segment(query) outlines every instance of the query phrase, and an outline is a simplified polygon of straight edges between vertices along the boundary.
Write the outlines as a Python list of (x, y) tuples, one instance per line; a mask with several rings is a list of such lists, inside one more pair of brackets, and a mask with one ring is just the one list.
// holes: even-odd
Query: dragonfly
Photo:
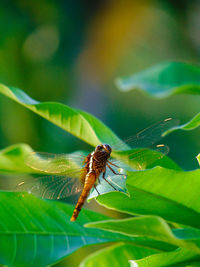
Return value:
[[(97, 145), (95, 149), (83, 158), (81, 156), (73, 154), (54, 154), (38, 152), (34, 152), (29, 155), (26, 160), (26, 163), (30, 168), (49, 174), (46, 176), (31, 179), (20, 182), (17, 187), (19, 191), (26, 191), (40, 197), (48, 199), (62, 199), (80, 193), (78, 200), (70, 220), (75, 222), (92, 188), (97, 191), (98, 195), (100, 194), (97, 188), (97, 184), (100, 182), (100, 178), (107, 182), (112, 190), (119, 191), (115, 184), (110, 180), (105, 176), (108, 169), (114, 175), (126, 175), (123, 173), (119, 172), (120, 165), (123, 161), (128, 165), (132, 163), (131, 167), (137, 170), (145, 168), (144, 163), (147, 165), (159, 160), (169, 151), (169, 147), (162, 144), (153, 147), (150, 147), (160, 140), (165, 132), (178, 124), (178, 121), (171, 118), (168, 118), (151, 126), (124, 141), (119, 142), (116, 144), (108, 144), (104, 143)], [(120, 151), (125, 149), (131, 153), (125, 153), (129, 158), (122, 157), (123, 153), (116, 154)], [(121, 160), (112, 158), (113, 153), (118, 156)], [(149, 154), (149, 146), (156, 154)], [(81, 168), (79, 165), (82, 159), (83, 161)]]

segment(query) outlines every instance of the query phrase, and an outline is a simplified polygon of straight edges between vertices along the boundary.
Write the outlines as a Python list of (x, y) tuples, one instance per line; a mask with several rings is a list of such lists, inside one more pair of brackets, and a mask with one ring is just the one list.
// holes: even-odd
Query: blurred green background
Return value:
[[(174, 96), (164, 100), (154, 100), (138, 92), (120, 93), (114, 85), (114, 79), (119, 76), (131, 74), (144, 69), (162, 61), (176, 60), (194, 63), (198, 63), (200, 50), (200, 1), (130, 1), (126, 0), (112, 1), (52, 1), (48, 0), (40, 1), (2, 1), (0, 9), (1, 24), (0, 31), (0, 81), (5, 84), (21, 88), (32, 97), (41, 101), (58, 101), (77, 108), (83, 109), (97, 116), (121, 137), (125, 138), (158, 121), (170, 116), (178, 118), (182, 124), (187, 121), (199, 111), (199, 97), (185, 95)], [(87, 147), (82, 142), (72, 137), (61, 130), (4, 97), (0, 97), (0, 147), (3, 148), (11, 144), (22, 142), (29, 143), (36, 151), (65, 152)], [(198, 167), (194, 157), (200, 152), (200, 144), (198, 140), (199, 130), (191, 132), (177, 132), (168, 137), (166, 141), (171, 149), (170, 155), (185, 169), (190, 169)]]
[[(199, 96), (179, 95), (160, 100), (155, 100), (136, 91), (127, 93), (119, 92), (114, 84), (114, 79), (119, 76), (132, 74), (158, 63), (171, 60), (182, 61), (196, 64), (199, 63), (200, 47), (200, 4), (199, 0), (183, 1), (163, 0), (157, 1), (101, 0), (54, 1), (46, 0), (40, 1), (10, 0), (1, 2), (0, 13), (0, 82), (20, 88), (32, 97), (40, 101), (57, 101), (89, 112), (98, 117), (123, 139), (158, 121), (168, 117), (178, 118), (181, 123), (185, 123), (199, 112)], [(36, 115), (0, 95), (0, 149), (12, 144), (24, 142), (32, 146), (35, 151), (62, 152), (70, 152), (77, 149), (90, 149), (87, 145)], [(178, 131), (165, 138), (164, 142), (170, 146), (170, 156), (186, 170), (193, 169), (198, 167), (195, 157), (200, 151), (199, 129), (189, 132)]]

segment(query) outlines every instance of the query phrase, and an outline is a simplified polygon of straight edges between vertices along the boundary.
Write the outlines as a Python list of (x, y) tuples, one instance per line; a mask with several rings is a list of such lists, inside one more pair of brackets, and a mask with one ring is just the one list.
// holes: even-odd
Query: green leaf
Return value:
[[(82, 226), (85, 222), (109, 218), (102, 215), (89, 211), (83, 210), (80, 215), (77, 222), (70, 222), (70, 218), (75, 207), (57, 202), (47, 201), (41, 200), (27, 193), (0, 192), (0, 264), (12, 266), (45, 266), (51, 264), (68, 255), (80, 247), (91, 244), (114, 241), (119, 241), (124, 236), (99, 230), (84, 229)], [(131, 240), (130, 237), (124, 240)]]
[(17, 144), (10, 146), (2, 150), (0, 150), (0, 172), (3, 173), (31, 173), (35, 172), (25, 164), (25, 160), (29, 154), (33, 151), (31, 147), (25, 144)]
[(106, 142), (111, 144), (120, 142), (120, 139), (106, 126), (95, 117), (85, 112), (75, 109), (69, 107), (63, 104), (58, 103), (54, 102), (45, 102), (41, 103), (31, 98), (21, 90), (13, 87), (8, 87), (0, 83), (0, 93), (15, 101), (20, 104), (44, 118), (46, 119), (84, 141), (93, 146)]
[(148, 69), (140, 72), (131, 76), (117, 79), (116, 83), (118, 87), (121, 91), (128, 91), (134, 89), (138, 89), (154, 97), (161, 98), (166, 97), (177, 94), (200, 94), (200, 67), (180, 62), (165, 62), (160, 64), (159, 64)]
[(155, 266), (153, 267), (172, 266), (176, 267), (181, 266), (183, 267), (188, 266), (200, 266), (198, 265), (193, 265), (194, 261), (196, 261), (196, 259), (200, 259), (199, 255), (191, 251), (186, 250), (186, 249), (179, 248), (175, 250), (176, 251), (160, 253), (155, 255), (148, 256), (138, 260), (130, 261), (130, 266), (133, 267), (137, 267), (135, 266), (142, 267), (148, 267)]
[(182, 169), (171, 159), (165, 155), (158, 151), (146, 148), (141, 148), (139, 149), (130, 149), (125, 151), (113, 152), (114, 157), (124, 162), (133, 169), (136, 170), (141, 170), (150, 169), (156, 166), (160, 166), (171, 169), (180, 170)]
[[(93, 189), (88, 197), (88, 201), (96, 197), (98, 197), (99, 193), (101, 195), (111, 192), (118, 194), (118, 192), (120, 192), (125, 194), (129, 197), (129, 193), (126, 186), (126, 175), (112, 175), (110, 170), (109, 172), (108, 170), (106, 180), (100, 179), (100, 182), (97, 184), (96, 189), (97, 190)], [(97, 192), (98, 190), (98, 194)]]
[(84, 260), (79, 266), (80, 267), (93, 267), (95, 262), (95, 267), (110, 266), (121, 267), (121, 266), (125, 267), (129, 267), (130, 265), (128, 261), (131, 259), (139, 259), (156, 253), (157, 251), (156, 250), (139, 247), (135, 246), (131, 244), (123, 243), (118, 243), (106, 248), (104, 248), (96, 252), (91, 254), (87, 257)]
[(137, 217), (119, 220), (111, 220), (95, 222), (90, 223), (86, 224), (87, 227), (101, 229), (113, 232), (124, 234), (128, 236), (146, 236), (156, 240), (161, 241), (191, 250), (195, 251), (196, 253), (200, 253), (200, 230), (190, 228), (188, 229), (173, 229), (171, 230), (167, 223), (160, 217), (154, 216), (140, 216), (142, 217)]
[(70, 222), (70, 218), (72, 214), (74, 207), (57, 201), (49, 201), (41, 200), (27, 193), (0, 192), (0, 264), (11, 266), (39, 266), (45, 266), (56, 262), (81, 247), (86, 245), (110, 242), (128, 241), (142, 246), (156, 248), (162, 251), (168, 251), (173, 249), (173, 246), (147, 238), (135, 237), (128, 237), (120, 234), (112, 233), (100, 230), (86, 229), (82, 225), (92, 221), (105, 220), (110, 218), (91, 211), (82, 210), (76, 222)]
[(128, 173), (127, 182), (127, 187), (130, 197), (127, 196), (119, 192), (111, 192), (107, 194), (98, 196), (97, 201), (101, 204), (109, 208), (128, 213), (130, 214), (157, 215), (162, 217), (168, 221), (176, 222), (178, 223), (200, 228), (200, 200), (199, 196), (200, 180), (200, 170), (188, 171), (189, 172), (171, 170), (160, 167), (155, 168), (150, 170), (131, 172)]
[[(55, 158), (55, 154), (52, 158), (52, 154), (44, 153), (45, 157), (42, 158), (43, 153), (37, 153), (33, 152), (32, 148), (26, 144), (15, 144), (4, 149), (0, 151), (0, 173), (17, 173), (24, 174), (22, 173), (39, 174), (45, 174), (44, 170), (48, 168), (48, 174), (52, 173), (55, 174), (54, 169), (57, 170), (57, 166), (59, 165), (59, 173), (61, 173), (61, 168), (67, 172), (74, 171), (74, 169), (81, 168), (84, 155), (83, 152), (80, 151), (69, 154), (58, 154)], [(63, 170), (62, 174), (66, 173)], [(27, 167), (30, 166), (31, 161), (31, 167)], [(71, 159), (69, 162), (69, 158)]]
[(166, 131), (163, 135), (164, 137), (167, 133), (168, 134), (176, 130), (185, 130), (189, 131), (187, 130), (192, 130), (200, 126), (200, 113), (199, 113), (188, 122), (182, 125), (176, 126)]
[(198, 154), (197, 157), (196, 157), (199, 164), (200, 166), (200, 154)]
[[(20, 89), (8, 87), (0, 84), (0, 93), (6, 96), (27, 108), (72, 134), (90, 144), (95, 146), (101, 143), (107, 143), (111, 145), (120, 144), (120, 150), (129, 149), (129, 147), (124, 143), (106, 126), (95, 117), (85, 112), (71, 108), (65, 105), (59, 103), (49, 102), (45, 102), (41, 103), (31, 98)], [(173, 161), (169, 159), (165, 156), (159, 163), (161, 166), (165, 167), (167, 164), (169, 168), (181, 169)], [(149, 149), (148, 159), (157, 157), (156, 152)], [(164, 126), (167, 128), (171, 128), (174, 124), (176, 124), (173, 120)], [(154, 164), (148, 165), (152, 167), (157, 164), (158, 160)], [(162, 138), (161, 132), (159, 138)], [(117, 155), (113, 153), (113, 157)], [(130, 150), (129, 153), (133, 153)]]

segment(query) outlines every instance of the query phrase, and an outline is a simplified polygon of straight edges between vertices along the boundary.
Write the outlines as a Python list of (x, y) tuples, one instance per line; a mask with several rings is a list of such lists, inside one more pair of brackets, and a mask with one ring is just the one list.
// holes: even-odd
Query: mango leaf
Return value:
[(3, 173), (28, 173), (35, 172), (25, 164), (25, 160), (29, 154), (33, 151), (31, 147), (26, 144), (15, 144), (4, 149), (0, 150), (0, 172)]
[(127, 241), (140, 246), (150, 247), (164, 251), (170, 251), (175, 247), (159, 241), (155, 241), (149, 238), (137, 237), (127, 237), (121, 234), (111, 233), (100, 230), (86, 229), (82, 225), (88, 222), (97, 220), (105, 220), (110, 218), (94, 212), (82, 209), (77, 222), (70, 222), (70, 218), (72, 214), (74, 207), (58, 202), (41, 200), (27, 193), (0, 192), (0, 264), (11, 266), (45, 266), (56, 262), (84, 245), (112, 242)]
[[(95, 117), (87, 113), (80, 110), (74, 109), (62, 104), (53, 102), (45, 102), (41, 103), (31, 98), (21, 90), (16, 88), (10, 87), (0, 84), (0, 93), (6, 96), (46, 119), (65, 130), (88, 143), (93, 146), (95, 146), (101, 143), (107, 143), (111, 145), (120, 145), (120, 150), (126, 150), (131, 148), (119, 139), (112, 131)], [(169, 168), (181, 169), (172, 161), (165, 156), (165, 158), (158, 163), (165, 168), (166, 164), (169, 164)], [(148, 158), (155, 158), (154, 152), (150, 150)], [(168, 127), (171, 128), (177, 122), (172, 120), (172, 124), (170, 121)], [(156, 160), (155, 164), (151, 164), (152, 168), (157, 162)], [(114, 152), (112, 156), (117, 156)], [(168, 125), (166, 124), (166, 130)]]
[(112, 209), (131, 214), (155, 215), (163, 217), (165, 220), (190, 226), (200, 228), (200, 200), (199, 196), (200, 180), (200, 170), (188, 171), (189, 172), (171, 170), (160, 167), (155, 167), (154, 169), (142, 171), (128, 172), (127, 182), (126, 184), (130, 197), (119, 192), (111, 192), (97, 197), (97, 201), (102, 205)]
[(167, 133), (168, 134), (176, 130), (185, 130), (189, 131), (187, 130), (192, 130), (200, 126), (200, 113), (199, 113), (188, 122), (182, 125), (176, 126), (166, 131), (163, 135), (164, 137)]
[(31, 98), (21, 90), (13, 87), (8, 87), (0, 83), (0, 93), (15, 101), (20, 104), (44, 118), (46, 119), (84, 141), (93, 146), (106, 142), (111, 144), (120, 142), (120, 139), (107, 127), (95, 117), (83, 111), (71, 108), (63, 104), (58, 103), (54, 102), (45, 102), (41, 103)]
[[(70, 222), (70, 218), (72, 214), (74, 207), (59, 202), (47, 201), (41, 200), (27, 193), (0, 192), (0, 264), (11, 266), (45, 266), (52, 264), (66, 256), (82, 246), (107, 242), (126, 241), (137, 243), (141, 245), (148, 244), (148, 239), (127, 237), (123, 235), (104, 231), (84, 228), (82, 225), (88, 222), (96, 220), (105, 220), (109, 218), (100, 214), (82, 209), (77, 222)], [(149, 240), (149, 245), (162, 247), (162, 243), (160, 243)], [(163, 248), (168, 250), (170, 247), (163, 245)]]
[(139, 259), (157, 253), (157, 251), (152, 249), (144, 248), (135, 246), (131, 244), (121, 242), (113, 245), (107, 248), (105, 248), (91, 254), (83, 260), (79, 267), (93, 267), (95, 262), (95, 266), (99, 267), (103, 266), (128, 267), (130, 266), (129, 261), (131, 259)]
[[(116, 79), (116, 83), (118, 87), (122, 91), (127, 91), (136, 89), (140, 90), (149, 95), (158, 98), (162, 98), (177, 94), (200, 94), (200, 67), (184, 63), (178, 62), (165, 62), (133, 75), (129, 77), (121, 78)], [(191, 130), (197, 128), (200, 124), (200, 113), (199, 113), (187, 123), (179, 126), (174, 127), (168, 130), (165, 134), (168, 134), (175, 130), (181, 129), (184, 130)]]
[(179, 248), (175, 250), (176, 251), (160, 253), (155, 255), (151, 255), (138, 260), (133, 260), (129, 261), (131, 267), (148, 267), (152, 266), (156, 267), (169, 266), (173, 267), (172, 266), (176, 267), (181, 266), (179, 267), (192, 266), (198, 266), (196, 260), (200, 260), (200, 256), (197, 254), (191, 251), (181, 248)]
[(198, 154), (197, 157), (196, 157), (199, 164), (200, 166), (200, 154)]
[(161, 241), (191, 250), (197, 253), (200, 253), (200, 230), (194, 228), (178, 229), (173, 229), (171, 230), (167, 223), (161, 217), (153, 216), (140, 216), (142, 217), (137, 217), (119, 220), (111, 220), (95, 222), (89, 223), (85, 225), (87, 227), (101, 229), (113, 232), (124, 234), (128, 236), (146, 236), (156, 240)]
[[(151, 149), (145, 148), (141, 148), (139, 149), (134, 149), (124, 150), (126, 151), (113, 152), (115, 158), (119, 159), (120, 160), (135, 170), (141, 170), (150, 169), (156, 166), (160, 166), (171, 169), (180, 170), (182, 169), (171, 159), (162, 153), (158, 151)], [(170, 149), (165, 147), (167, 146), (164, 146), (165, 149)], [(164, 145), (159, 145), (162, 146)]]
[[(39, 174), (39, 173), (44, 175), (45, 168), (48, 169), (48, 174), (55, 174), (57, 170), (57, 166), (59, 165), (58, 171), (64, 175), (65, 173), (64, 171), (68, 172), (73, 171), (78, 168), (81, 168), (82, 166), (83, 159), (85, 155), (82, 151), (78, 151), (73, 153), (67, 154), (59, 154), (55, 156), (55, 154), (43, 153), (35, 153), (29, 145), (25, 144), (15, 144), (4, 149), (0, 151), (0, 173), (19, 173), (21, 174), (26, 173), (35, 174)], [(43, 154), (45, 157), (42, 158)]]
[(94, 198), (96, 197), (100, 194), (101, 195), (111, 192), (117, 194), (120, 192), (125, 194), (129, 197), (129, 193), (126, 186), (126, 179), (127, 179), (126, 175), (109, 175), (108, 173), (112, 173), (109, 171), (107, 174), (106, 180), (102, 179), (99, 180), (101, 181), (97, 184), (96, 189), (97, 190), (93, 189), (90, 193), (90, 194), (87, 199), (89, 201)]
[(179, 94), (200, 94), (200, 67), (189, 64), (178, 62), (164, 62), (128, 77), (120, 78), (116, 79), (116, 84), (118, 88), (122, 91), (129, 91), (133, 89), (138, 89), (151, 96), (159, 98), (167, 97), (172, 95)]

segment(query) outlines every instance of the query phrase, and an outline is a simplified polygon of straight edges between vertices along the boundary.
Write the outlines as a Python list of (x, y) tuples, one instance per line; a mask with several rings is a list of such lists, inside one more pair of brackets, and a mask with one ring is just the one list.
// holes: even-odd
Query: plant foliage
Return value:
[(169, 96), (177, 94), (200, 94), (200, 70), (198, 66), (188, 64), (179, 62), (165, 62), (160, 64), (159, 64), (141, 72), (128, 77), (121, 78), (117, 78), (116, 83), (119, 89), (123, 91), (127, 91), (135, 89), (138, 89), (154, 97), (160, 98)]
[[(105, 182), (99, 185), (100, 197), (94, 191), (89, 198), (95, 198), (98, 203), (106, 207), (126, 214), (128, 218), (122, 219), (115, 219), (84, 209), (76, 222), (70, 222), (70, 217), (73, 211), (74, 206), (56, 201), (42, 200), (28, 193), (10, 192), (0, 191), (0, 264), (11, 266), (46, 266), (54, 263), (69, 255), (79, 248), (84, 246), (103, 243), (108, 244), (105, 248), (98, 250), (85, 258), (80, 267), (91, 267), (95, 261), (95, 266), (187, 266), (198, 266), (200, 262), (200, 200), (199, 196), (200, 180), (200, 169), (185, 172), (173, 161), (166, 156), (150, 165), (146, 165), (143, 171), (135, 171), (132, 164), (128, 172), (128, 177), (124, 181), (119, 176), (112, 179), (122, 188), (121, 192), (112, 191)], [(0, 93), (93, 146), (106, 142), (110, 144), (122, 142), (115, 133), (95, 117), (83, 111), (71, 108), (63, 104), (51, 102), (39, 102), (31, 98), (19, 89), (0, 84)], [(125, 91), (137, 88), (155, 97), (164, 97), (180, 93), (200, 94), (200, 69), (195, 66), (181, 63), (167, 62), (127, 78), (121, 78), (117, 80), (118, 87)], [(32, 150), (30, 146), (23, 144), (16, 144), (0, 151), (0, 173), (5, 174), (37, 174), (42, 172), (30, 168), (25, 164), (25, 160)], [(198, 113), (192, 120), (180, 126), (175, 125), (167, 130), (164, 134), (168, 134), (177, 129), (191, 130), (200, 125), (200, 117)], [(117, 158), (128, 156), (132, 153), (140, 153), (140, 148), (130, 149), (125, 143), (122, 151), (113, 155)], [(158, 158), (158, 154), (148, 149), (148, 158)], [(199, 154), (196, 159), (200, 162)]]

